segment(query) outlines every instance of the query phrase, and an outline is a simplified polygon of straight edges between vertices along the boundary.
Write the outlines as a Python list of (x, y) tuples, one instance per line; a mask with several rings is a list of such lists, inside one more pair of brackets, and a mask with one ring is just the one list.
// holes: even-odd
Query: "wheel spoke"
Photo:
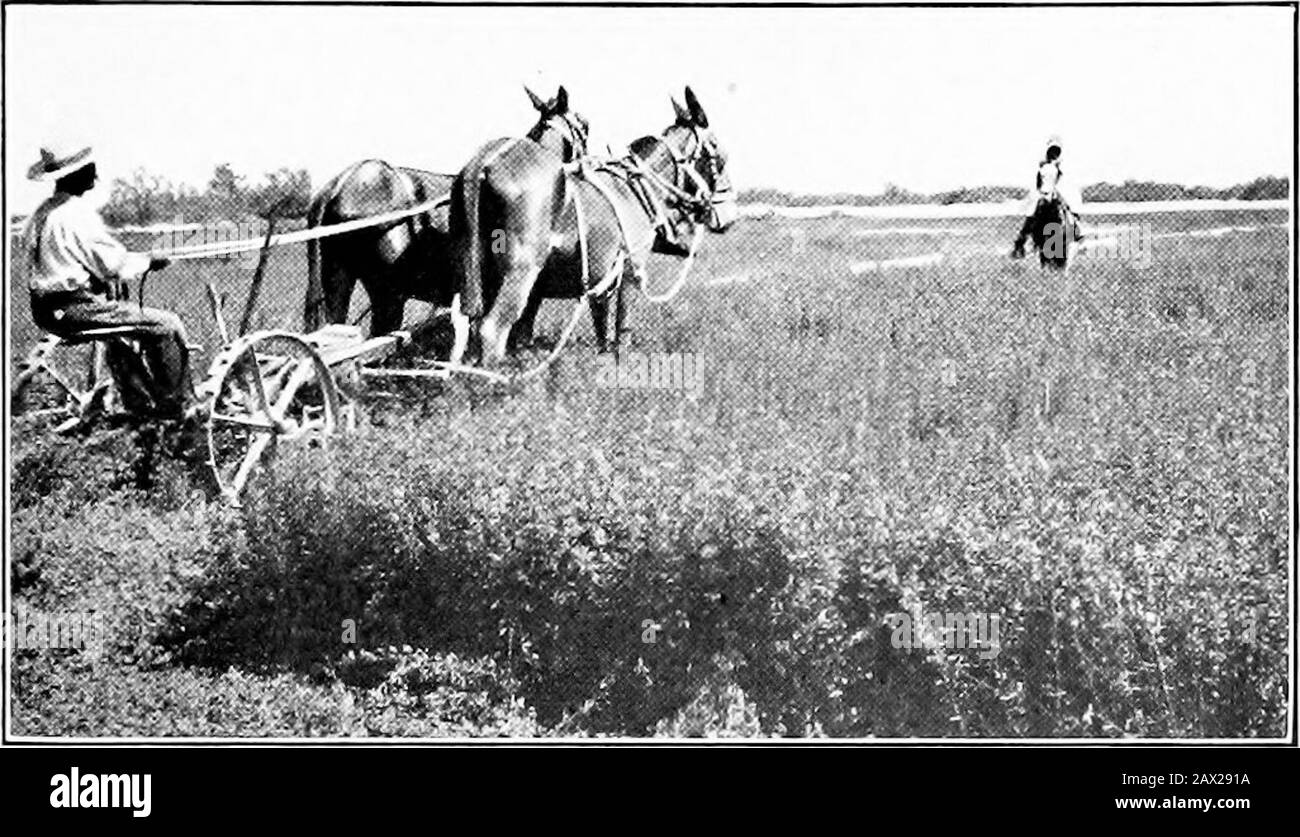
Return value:
[(81, 400), (78, 390), (69, 384), (55, 368), (47, 364), (43, 367), (45, 371), (55, 383), (59, 385), (68, 395), (80, 402)]
[(278, 419), (282, 419), (299, 391), (311, 378), (315, 370), (311, 360), (301, 360), (297, 365), (281, 390), (274, 406), (274, 416)]
[(269, 433), (259, 435), (250, 446), (231, 482), (229, 492), (232, 497), (237, 498), (261, 458), (267, 447), (275, 438), (274, 434)]
[(257, 362), (264, 377), (271, 377), (279, 375), (283, 372), (284, 368), (295, 359), (281, 355), (270, 355), (265, 354), (257, 356)]
[(211, 419), (215, 422), (245, 427), (266, 432), (274, 432), (276, 427), (271, 421), (260, 421), (256, 419), (214, 412), (211, 413)]
[(277, 393), (282, 391), (286, 382), (293, 373), (295, 366), (286, 361), (279, 364), (272, 370), (263, 369), (263, 374), (269, 385), (268, 392)]
[(261, 369), (255, 352), (249, 351), (248, 356), (251, 360), (250, 367), (253, 384), (253, 388), (259, 400), (259, 404), (263, 412), (267, 412), (270, 404), (264, 380), (261, 373)]

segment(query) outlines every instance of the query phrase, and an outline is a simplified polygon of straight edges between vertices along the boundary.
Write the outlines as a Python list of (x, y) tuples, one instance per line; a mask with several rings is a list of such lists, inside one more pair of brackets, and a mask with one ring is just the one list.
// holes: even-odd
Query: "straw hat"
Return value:
[(92, 146), (75, 143), (50, 143), (40, 149), (40, 161), (29, 168), (28, 179), (35, 181), (57, 180), (95, 161)]

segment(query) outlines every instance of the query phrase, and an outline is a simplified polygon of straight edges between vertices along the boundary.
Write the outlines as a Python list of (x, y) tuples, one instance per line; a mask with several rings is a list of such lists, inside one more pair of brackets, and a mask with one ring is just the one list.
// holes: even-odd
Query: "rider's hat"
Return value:
[(1054, 134), (1049, 137), (1045, 147), (1049, 149), (1053, 147), (1060, 149), (1062, 148), (1062, 144), (1060, 136)]
[(44, 145), (40, 150), (40, 160), (28, 169), (28, 179), (35, 181), (57, 180), (94, 162), (93, 148), (89, 145), (78, 143), (55, 142)]

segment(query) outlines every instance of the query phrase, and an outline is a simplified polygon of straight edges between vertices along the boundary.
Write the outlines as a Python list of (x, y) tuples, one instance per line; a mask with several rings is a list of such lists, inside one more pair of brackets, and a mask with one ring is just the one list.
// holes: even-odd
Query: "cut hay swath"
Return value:
[(944, 253), (936, 252), (928, 254), (880, 260), (870, 260), (854, 262), (849, 265), (850, 272), (856, 276), (891, 269), (935, 266), (944, 260)]

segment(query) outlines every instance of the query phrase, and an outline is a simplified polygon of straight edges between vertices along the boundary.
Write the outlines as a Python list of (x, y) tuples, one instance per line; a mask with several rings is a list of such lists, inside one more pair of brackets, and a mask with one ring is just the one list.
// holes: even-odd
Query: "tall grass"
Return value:
[[(698, 277), (737, 279), (714, 289), (699, 283), (668, 307), (633, 301), (634, 349), (691, 352), (704, 359), (703, 394), (600, 389), (591, 345), (584, 339), (540, 382), (504, 394), (472, 381), (398, 400), (374, 393), (362, 432), (320, 451), (287, 452), (237, 515), (188, 496), (189, 476), (162, 468), (163, 495), (117, 473), (123, 450), (79, 462), (95, 476), (60, 481), (75, 457), (58, 445), (19, 449), (14, 546), (28, 572), (20, 593), (36, 604), (130, 606), (110, 589), (129, 589), (143, 611), (141, 653), (166, 676), (255, 678), (268, 700), (351, 701), (322, 724), (339, 734), (819, 734), (841, 736), (1278, 736), (1285, 730), (1288, 514), (1288, 292), (1285, 230), (1158, 242), (1152, 268), (1095, 260), (1063, 276), (979, 254), (980, 238), (937, 267), (852, 276), (845, 267), (882, 243), (845, 235), (845, 220), (812, 223), (795, 246), (781, 222), (753, 222), (709, 243)], [(888, 615), (967, 611), (1001, 616), (1000, 652), (893, 646)], [(57, 693), (20, 687), (21, 721), (44, 733), (63, 731), (59, 713), (42, 722), (36, 708), (76, 692), (66, 674)], [(110, 711), (101, 730), (124, 728)]]

